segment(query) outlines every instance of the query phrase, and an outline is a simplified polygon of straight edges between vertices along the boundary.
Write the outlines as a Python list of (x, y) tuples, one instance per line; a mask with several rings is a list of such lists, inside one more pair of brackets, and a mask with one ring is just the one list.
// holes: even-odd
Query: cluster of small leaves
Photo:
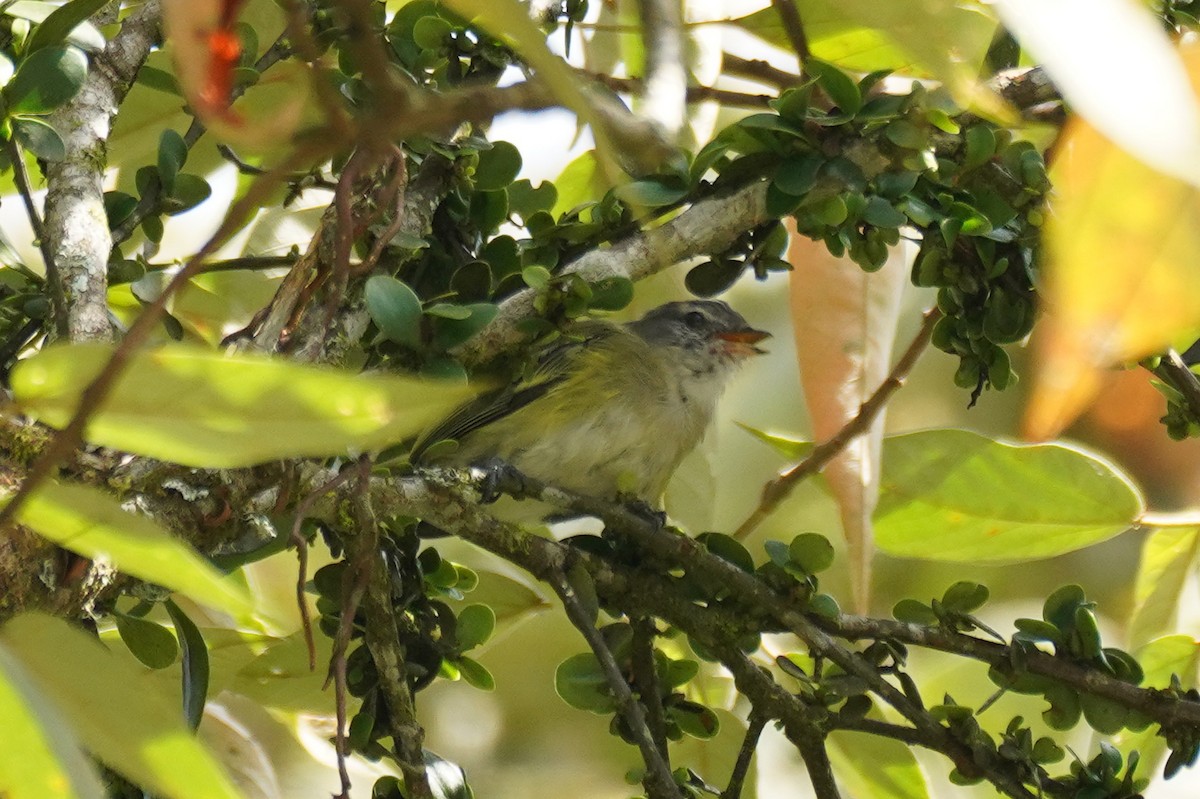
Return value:
[(1134, 776), (1140, 759), (1137, 752), (1130, 753), (1126, 767), (1120, 751), (1103, 740), (1100, 744), (1100, 752), (1087, 764), (1077, 758), (1070, 764), (1071, 776), (1057, 780), (1066, 790), (1066, 795), (1079, 799), (1141, 799), (1141, 792), (1148, 783), (1147, 779)]
[[(412, 526), (400, 524), (401, 534), (385, 539), (386, 562), (391, 566), (391, 598), (404, 658), (404, 666), (410, 689), (416, 691), (428, 686), (435, 678), (462, 680), (481, 690), (493, 690), (495, 683), (490, 671), (466, 653), (488, 641), (497, 621), (490, 606), (472, 603), (455, 611), (446, 600), (460, 601), (479, 583), (476, 573), (467, 567), (443, 559), (433, 546), (414, 554)], [(347, 687), (351, 695), (362, 698), (361, 706), (349, 725), (349, 742), (354, 749), (372, 757), (387, 756), (388, 750), (379, 740), (390, 736), (387, 704), (379, 691), (379, 678), (373, 658), (362, 640), (365, 619), (360, 610), (350, 629), (352, 645), (346, 662)], [(325, 634), (335, 639), (340, 626), (344, 597), (352, 593), (346, 581), (355, 579), (355, 572), (345, 559), (318, 569), (310, 585), (318, 596), (319, 626)]]
[(1170, 33), (1182, 33), (1200, 27), (1200, 0), (1161, 0), (1155, 4), (1165, 26)]
[[(675, 742), (687, 735), (699, 739), (710, 739), (719, 732), (719, 721), (713, 709), (688, 698), (682, 690), (699, 672), (698, 661), (685, 658), (673, 658), (656, 646), (653, 651), (655, 679), (659, 694), (656, 698), (643, 697), (643, 702), (658, 701), (663, 710), (666, 737)], [(636, 742), (623, 716), (617, 712), (617, 701), (603, 668), (593, 653), (586, 652), (572, 656), (561, 663), (555, 673), (555, 688), (560, 697), (572, 707), (602, 715), (611, 715), (610, 732), (628, 743)], [(599, 633), (624, 675), (637, 674), (633, 665), (634, 633), (630, 623), (619, 622), (601, 626)], [(631, 682), (631, 689), (638, 695), (645, 689)]]
[(990, 679), (1002, 688), (1025, 694), (1041, 694), (1051, 706), (1042, 716), (1052, 728), (1062, 730), (1073, 728), (1082, 716), (1093, 729), (1105, 734), (1114, 734), (1123, 729), (1144, 730), (1150, 723), (1150, 719), (1109, 699), (1075, 689), (1051, 678), (1029, 673), (1022, 667), (1022, 656), (1040, 645), (1050, 645), (1056, 655), (1099, 670), (1131, 685), (1140, 685), (1144, 676), (1142, 668), (1130, 654), (1117, 648), (1103, 646), (1093, 603), (1088, 601), (1080, 586), (1072, 584), (1058, 589), (1045, 600), (1042, 619), (1019, 619), (1015, 622), (1018, 632), (1012, 636), (1012, 661), (1002, 666), (994, 666), (989, 672)]
[(928, 605), (913, 599), (902, 599), (893, 607), (893, 616), (898, 620), (914, 624), (935, 625), (953, 632), (968, 632), (980, 628), (998, 638), (1000, 637), (972, 614), (987, 602), (990, 592), (986, 586), (968, 581), (959, 581), (950, 586), (944, 593), (941, 599), (933, 599)]
[[(1200, 755), (1200, 730), (1188, 725), (1161, 727), (1158, 734), (1166, 740), (1171, 752), (1164, 766), (1164, 778), (1170, 778), (1183, 768), (1193, 766)], [(1200, 692), (1195, 688), (1184, 689), (1178, 675), (1172, 674), (1170, 686), (1162, 692), (1165, 696), (1176, 701), (1200, 701)]]
[[(907, 95), (879, 92), (879, 82), (887, 73), (871, 73), (857, 82), (831, 65), (812, 58), (805, 65), (813, 78), (772, 102), (774, 113), (752, 114), (726, 129), (696, 155), (689, 173), (694, 184), (711, 171), (719, 173), (709, 190), (770, 175), (766, 207), (773, 217), (794, 216), (799, 232), (824, 242), (835, 256), (847, 255), (869, 272), (880, 268), (907, 229), (920, 233), (921, 249), (914, 266), (913, 282), (939, 288), (938, 304), (946, 316), (933, 335), (936, 346), (961, 358), (956, 384), (977, 390), (989, 385), (1002, 390), (1015, 378), (1002, 346), (1020, 340), (1030, 331), (1034, 318), (1034, 269), (1042, 200), (1049, 186), (1043, 161), (1035, 147), (984, 121), (963, 116), (939, 93), (931, 93), (916, 83)], [(772, 231), (766, 232), (763, 261), (757, 248), (744, 242), (691, 270), (688, 287), (703, 295), (725, 290), (750, 266), (759, 277), (788, 265), (777, 260)], [(823, 97), (831, 101), (822, 108), (816, 101)]]
[[(1180, 441), (1193, 437), (1200, 437), (1200, 417), (1184, 393), (1177, 386), (1165, 381), (1154, 380), (1150, 382), (1167, 400), (1167, 411), (1159, 420), (1164, 426), (1168, 434), (1173, 440)], [(1161, 359), (1157, 357), (1143, 361), (1143, 365), (1154, 371), (1161, 377), (1163, 373), (1159, 370)], [(1185, 363), (1189, 363), (1196, 349), (1196, 344), (1183, 355)]]

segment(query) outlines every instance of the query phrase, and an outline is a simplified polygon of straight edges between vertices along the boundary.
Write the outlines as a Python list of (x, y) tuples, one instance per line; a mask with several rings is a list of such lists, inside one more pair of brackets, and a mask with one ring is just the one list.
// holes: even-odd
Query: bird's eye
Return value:
[(699, 329), (704, 327), (706, 323), (706, 319), (704, 315), (697, 311), (688, 312), (684, 317), (684, 323), (690, 328), (695, 329)]

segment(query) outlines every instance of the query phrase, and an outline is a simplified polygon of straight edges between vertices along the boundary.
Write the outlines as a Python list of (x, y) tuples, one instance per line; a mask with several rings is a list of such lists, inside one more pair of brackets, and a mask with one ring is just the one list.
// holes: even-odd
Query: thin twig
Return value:
[(807, 37), (799, 10), (794, 0), (771, 0), (771, 4), (779, 17), (786, 35), (796, 53), (801, 77), (803, 77), (804, 67), (810, 56), (810, 52)]
[(653, 740), (667, 765), (670, 770), (670, 757), (667, 743), (666, 724), (659, 681), (656, 667), (654, 639), (658, 632), (652, 618), (638, 617), (631, 620), (632, 634), (631, 654), (633, 680), (642, 704), (646, 710), (647, 724)]
[(833, 437), (814, 448), (805, 460), (782, 473), (764, 487), (760, 503), (734, 534), (734, 538), (742, 540), (752, 533), (802, 481), (819, 472), (851, 442), (870, 428), (891, 397), (902, 385), (929, 343), (934, 326), (943, 316), (937, 307), (925, 312), (923, 324), (910, 345), (878, 388), (862, 405), (857, 415), (843, 426)]
[(551, 585), (562, 602), (570, 620), (584, 637), (596, 658), (616, 699), (618, 711), (624, 719), (631, 735), (634, 737), (646, 767), (645, 785), (651, 799), (682, 798), (668, 766), (652, 739), (641, 707), (634, 698), (627, 682), (614, 656), (563, 572), (559, 571), (552, 578)]
[(298, 564), (296, 590), (296, 598), (307, 651), (310, 671), (316, 671), (316, 649), (306, 595), (308, 552), (307, 542), (301, 532), (301, 527), (305, 516), (319, 498), (338, 488), (355, 473), (348, 469), (339, 473), (310, 493), (297, 505), (291, 530), (289, 540), (297, 549)]
[(35, 236), (44, 262), (45, 274), (56, 335), (61, 340), (66, 340), (69, 336), (69, 326), (65, 295), (57, 264), (40, 214), (33, 199), (33, 192), (22, 149), (13, 135), (6, 140), (9, 158), (13, 166), (15, 182), (25, 207), (28, 219)]
[(720, 799), (740, 799), (741, 792), (749, 771), (758, 742), (768, 720), (768, 716), (755, 708), (750, 713), (747, 723), (747, 729), (734, 766), (726, 788), (722, 793)]
[(764, 60), (758, 59), (748, 59), (726, 52), (722, 55), (724, 71), (729, 75), (779, 87), (781, 90), (796, 86), (803, 82), (801, 77), (795, 73), (780, 69)]

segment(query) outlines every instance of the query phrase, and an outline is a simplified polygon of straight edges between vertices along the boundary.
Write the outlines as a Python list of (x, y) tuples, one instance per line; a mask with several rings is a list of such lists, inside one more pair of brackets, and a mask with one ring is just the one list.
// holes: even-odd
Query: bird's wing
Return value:
[(459, 407), (419, 439), (412, 451), (411, 460), (415, 463), (431, 445), (444, 440), (459, 440), (492, 422), (504, 417), (537, 400), (571, 377), (572, 351), (578, 348), (592, 346), (614, 334), (616, 328), (608, 323), (586, 322), (575, 327), (572, 336), (546, 349), (539, 357), (537, 366), (528, 378), (519, 380), (503, 388), (480, 396)]

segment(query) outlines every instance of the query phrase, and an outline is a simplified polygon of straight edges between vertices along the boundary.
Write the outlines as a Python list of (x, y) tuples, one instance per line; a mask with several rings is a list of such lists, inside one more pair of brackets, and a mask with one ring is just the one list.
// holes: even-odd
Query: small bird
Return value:
[[(680, 461), (699, 443), (711, 421), (719, 397), (738, 366), (749, 357), (765, 352), (755, 345), (770, 335), (751, 327), (743, 317), (722, 301), (693, 300), (663, 304), (625, 326), (597, 320), (577, 322), (561, 341), (542, 353), (531, 376), (463, 405), (420, 439), (413, 451), (412, 461), (464, 466), (498, 460), (539, 481), (593, 497), (614, 500), (631, 498), (656, 505)], [(457, 441), (458, 447), (432, 446), (448, 439)]]

